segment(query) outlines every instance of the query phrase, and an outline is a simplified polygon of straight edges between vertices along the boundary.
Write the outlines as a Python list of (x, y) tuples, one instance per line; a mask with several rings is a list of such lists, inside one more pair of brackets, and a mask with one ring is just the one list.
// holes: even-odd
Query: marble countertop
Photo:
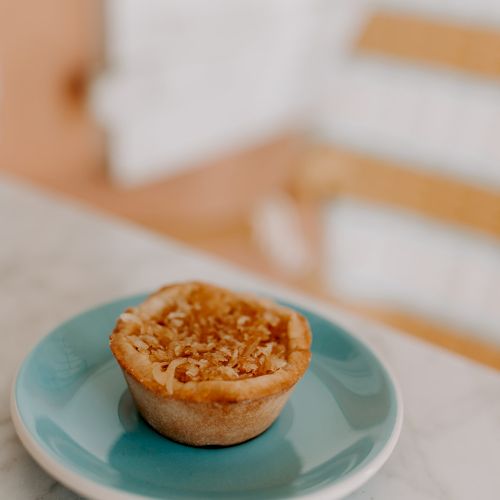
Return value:
[[(73, 202), (2, 177), (0, 182), (0, 312), (2, 331), (0, 386), (0, 498), (59, 500), (78, 498), (46, 474), (30, 457), (17, 439), (9, 414), (9, 391), (16, 367), (34, 344), (61, 321), (86, 308), (113, 298), (156, 288), (164, 282), (193, 278), (209, 280), (236, 287), (248, 287), (264, 292), (278, 294), (295, 301), (310, 303), (311, 299), (265, 281), (227, 264), (122, 221), (98, 214)], [(398, 333), (339, 311), (334, 311), (338, 322), (369, 340), (389, 363), (399, 380), (405, 403), (405, 419), (399, 444), (382, 470), (359, 490), (350, 496), (348, 500), (468, 500), (475, 498), (486, 500), (499, 498), (500, 484), (499, 464), (500, 442), (500, 374)]]

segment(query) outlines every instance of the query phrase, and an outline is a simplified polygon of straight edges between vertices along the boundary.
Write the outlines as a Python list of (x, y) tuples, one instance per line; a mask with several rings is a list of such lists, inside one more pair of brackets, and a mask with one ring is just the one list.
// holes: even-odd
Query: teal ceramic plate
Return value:
[(53, 476), (70, 488), (87, 497), (107, 499), (165, 498), (170, 499), (202, 498), (211, 499), (340, 498), (360, 486), (382, 466), (396, 444), (402, 422), (402, 405), (399, 393), (387, 369), (368, 347), (358, 339), (321, 316), (294, 306), (308, 318), (313, 332), (313, 354), (310, 368), (299, 384), (278, 420), (264, 434), (243, 444), (225, 448), (191, 448), (165, 439), (150, 428), (137, 413), (121, 373), (108, 348), (108, 337), (116, 318), (123, 309), (143, 300), (141, 295), (97, 307), (64, 323), (42, 340), (28, 356), (19, 370), (12, 392), (12, 417), (22, 442), (35, 459)]

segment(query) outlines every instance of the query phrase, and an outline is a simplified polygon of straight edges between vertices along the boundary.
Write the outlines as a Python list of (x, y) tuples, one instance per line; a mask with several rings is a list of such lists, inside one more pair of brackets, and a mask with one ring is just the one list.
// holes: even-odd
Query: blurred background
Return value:
[(0, 170), (185, 242), (275, 279), (494, 367), (500, 368), (500, 5), (496, 0), (161, 0), (0, 0)]

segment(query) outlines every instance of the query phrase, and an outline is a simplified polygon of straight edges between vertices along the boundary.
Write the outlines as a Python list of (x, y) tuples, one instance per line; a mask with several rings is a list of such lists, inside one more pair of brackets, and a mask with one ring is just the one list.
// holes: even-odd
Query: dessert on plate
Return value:
[(151, 295), (140, 305), (128, 309), (120, 315), (110, 339), (110, 347), (122, 370), (138, 409), (147, 422), (161, 434), (176, 441), (195, 446), (236, 444), (256, 436), (266, 430), (278, 416), (296, 384), (307, 370), (310, 359), (311, 332), (306, 319), (296, 311), (250, 294), (237, 293), (205, 283), (189, 282), (166, 286)]

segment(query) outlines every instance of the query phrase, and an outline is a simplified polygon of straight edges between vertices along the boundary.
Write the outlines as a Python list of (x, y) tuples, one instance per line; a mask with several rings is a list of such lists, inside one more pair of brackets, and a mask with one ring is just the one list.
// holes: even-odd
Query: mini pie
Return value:
[(166, 286), (151, 295), (139, 306), (128, 309), (120, 315), (110, 339), (110, 347), (122, 370), (138, 409), (147, 422), (161, 434), (174, 440), (194, 446), (236, 444), (256, 436), (266, 430), (278, 416), (296, 384), (308, 368), (310, 357), (311, 332), (306, 319), (293, 310), (247, 294), (238, 294), (206, 283), (190, 282)]

